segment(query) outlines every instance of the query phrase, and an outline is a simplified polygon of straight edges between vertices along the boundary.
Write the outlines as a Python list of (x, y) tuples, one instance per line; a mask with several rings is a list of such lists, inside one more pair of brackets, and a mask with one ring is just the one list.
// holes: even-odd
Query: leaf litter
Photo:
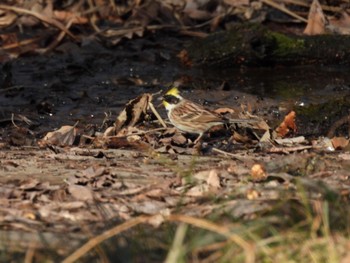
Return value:
[[(223, 134), (221, 129), (210, 131), (198, 150), (192, 143), (192, 138), (171, 127), (164, 128), (149, 105), (152, 101), (152, 95), (146, 94), (128, 102), (112, 127), (113, 132), (89, 134), (89, 140), (76, 147), (71, 147), (78, 136), (84, 137), (83, 128), (75, 126), (63, 126), (56, 131), (49, 132), (38, 143), (42, 149), (33, 148), (31, 152), (36, 157), (31, 160), (20, 158), (21, 150), (13, 150), (7, 153), (13, 161), (9, 162), (1, 161), (1, 170), (14, 175), (11, 182), (0, 182), (0, 193), (2, 225), (18, 230), (43, 229), (59, 233), (62, 228), (84, 231), (83, 225), (105, 222), (115, 218), (130, 220), (140, 214), (149, 216), (179, 214), (199, 218), (214, 214), (218, 215), (228, 213), (234, 218), (248, 220), (273, 209), (273, 202), (284, 198), (287, 190), (290, 199), (296, 198), (301, 184), (313, 200), (325, 199), (331, 194), (346, 199), (349, 194), (349, 172), (334, 160), (333, 155), (315, 156), (316, 152), (331, 152), (348, 145), (347, 139), (341, 137), (330, 140), (331, 150), (328, 145), (322, 146), (322, 138), (312, 142), (301, 136), (293, 137), (297, 130), (295, 122), (297, 117), (294, 111), (288, 114), (274, 132), (262, 119), (247, 112), (240, 112), (241, 116), (252, 118), (255, 121), (241, 127), (229, 127)], [(43, 180), (41, 173), (54, 173), (54, 169), (61, 169), (60, 174), (49, 180)], [(220, 112), (236, 114), (237, 110), (225, 108)], [(213, 196), (221, 202), (216, 206), (212, 201)], [(102, 231), (98, 224), (92, 231)], [(54, 226), (46, 227), (49, 222), (55, 222)], [(289, 154), (296, 151), (301, 153), (297, 155)], [(327, 179), (332, 176), (331, 185)], [(240, 135), (233, 136), (229, 132)], [(248, 139), (242, 140), (243, 135)]]
[[(32, 237), (38, 237), (37, 232), (70, 233), (85, 233), (84, 239), (102, 231), (114, 220), (121, 220), (126, 222), (104, 232), (111, 236), (142, 223), (149, 223), (156, 228), (165, 222), (181, 222), (205, 229), (214, 229), (244, 250), (248, 259), (250, 247), (225, 226), (220, 226), (205, 220), (213, 216), (232, 222), (251, 222), (269, 213), (282, 204), (281, 212), (284, 217), (266, 218), (273, 225), (282, 225), (285, 218), (294, 219), (293, 201), (300, 207), (303, 201), (301, 194), (307, 194), (315, 214), (319, 202), (342, 200), (347, 209), (350, 191), (349, 176), (348, 136), (336, 136), (336, 129), (348, 124), (348, 116), (340, 123), (335, 124), (330, 136), (310, 139), (300, 135), (301, 131), (297, 127), (298, 117), (295, 112), (288, 113), (282, 123), (272, 127), (261, 117), (255, 116), (243, 107), (239, 109), (223, 108), (215, 110), (221, 114), (238, 114), (240, 118), (255, 119), (250, 124), (226, 129), (215, 128), (209, 132), (199, 148), (192, 144), (194, 138), (164, 124), (157, 114), (153, 105), (153, 94), (144, 93), (127, 103), (113, 124), (102, 132), (92, 128), (87, 124), (65, 125), (42, 136), (38, 143), (41, 148), (33, 147), (21, 148), (30, 144), (27, 139), (34, 137), (29, 128), (31, 124), (16, 116), (10, 120), (14, 123), (9, 142), (1, 146), (5, 151), (0, 152), (0, 171), (6, 173), (7, 178), (0, 177), (0, 221), (3, 229), (22, 230), (33, 233)], [(50, 34), (43, 37), (54, 41), (48, 46), (41, 46), (42, 38), (35, 38), (20, 42), (15, 34), (1, 34), (4, 50), (11, 50), (13, 58), (34, 49), (38, 53), (44, 53), (53, 49), (67, 36), (78, 42), (90, 41), (88, 37), (73, 34), (72, 26), (91, 24), (94, 31), (91, 37), (104, 41), (109, 45), (117, 45), (124, 38), (135, 38), (144, 36), (146, 32), (161, 30), (168, 27), (160, 22), (174, 22), (176, 29), (185, 34), (195, 36), (206, 33), (194, 31), (193, 21), (210, 21), (212, 31), (225, 19), (220, 10), (248, 19), (262, 10), (261, 3), (251, 4), (247, 1), (224, 1), (232, 10), (216, 5), (216, 12), (207, 12), (211, 7), (202, 5), (196, 1), (188, 1), (185, 6), (168, 5), (165, 1), (133, 1), (133, 6), (119, 5), (113, 7), (114, 16), (107, 10), (111, 1), (99, 1), (100, 6), (91, 1), (86, 5), (71, 2), (70, 11), (59, 11), (49, 4), (35, 7), (19, 8), (1, 5), (3, 27), (8, 27), (16, 20), (17, 25), (52, 25)], [(57, 240), (52, 236), (44, 239), (36, 238), (35, 248), (42, 248), (45, 242), (60, 243), (57, 247), (62, 250), (67, 239)], [(106, 30), (97, 22), (109, 16), (114, 26)], [(274, 5), (274, 1), (262, 1), (267, 5), (293, 15), (288, 9)], [(65, 257), (80, 245), (70, 243), (71, 247), (58, 255)], [(75, 11), (89, 5), (93, 15), (82, 12), (77, 16)], [(136, 84), (141, 83), (142, 79), (129, 77), (123, 80)], [(308, 19), (311, 28), (317, 19), (310, 14)], [(191, 65), (184, 52), (180, 56), (186, 65)], [(305, 30), (307, 34), (316, 34), (320, 29)], [(314, 0), (314, 5), (318, 5), (317, 12), (321, 12), (320, 5)], [(339, 21), (346, 25), (346, 15)], [(2, 233), (13, 238), (15, 233)], [(48, 19), (49, 13), (54, 13), (54, 18)], [(29, 241), (21, 245), (27, 249)], [(98, 245), (100, 241), (89, 246)]]

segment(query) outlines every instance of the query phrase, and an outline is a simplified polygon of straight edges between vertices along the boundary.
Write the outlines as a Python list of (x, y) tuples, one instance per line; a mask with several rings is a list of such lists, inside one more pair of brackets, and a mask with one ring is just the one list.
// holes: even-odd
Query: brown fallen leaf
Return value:
[(208, 185), (216, 189), (222, 188), (221, 187), (221, 185), (219, 175), (217, 170), (215, 169), (211, 169), (213, 170), (210, 170), (208, 177), (206, 181)]
[(83, 169), (82, 175), (88, 178), (92, 178), (101, 176), (106, 172), (106, 168), (103, 166), (93, 165), (95, 166), (91, 166), (84, 170)]
[(106, 138), (100, 139), (101, 141), (98, 143), (94, 145), (98, 146), (100, 145), (100, 146), (108, 148), (116, 149), (123, 148), (133, 149), (142, 151), (146, 151), (150, 149), (151, 145), (141, 140), (141, 137), (137, 135), (134, 136), (120, 137), (114, 136)]
[(313, 35), (324, 34), (326, 33), (325, 26), (327, 21), (322, 9), (322, 8), (318, 0), (313, 0), (313, 1), (310, 8), (308, 18), (308, 22), (306, 27), (303, 33), (307, 35)]
[(328, 19), (330, 24), (326, 25), (326, 29), (333, 33), (338, 34), (345, 35), (349, 35), (350, 33), (350, 17), (348, 13), (345, 10), (341, 12), (340, 17), (331, 17)]
[(152, 214), (151, 215), (159, 213), (166, 209), (167, 209), (168, 205), (164, 202), (153, 200), (148, 200), (146, 201), (145, 201), (137, 203), (133, 203), (129, 204), (129, 207), (133, 209), (136, 213), (148, 214)]
[(248, 200), (254, 200), (258, 199), (261, 194), (261, 192), (260, 194), (257, 190), (253, 189), (248, 189), (246, 193), (246, 196)]
[(79, 185), (69, 185), (68, 190), (71, 195), (77, 200), (82, 201), (90, 201), (94, 199), (92, 190), (88, 187)]
[(77, 128), (74, 126), (62, 126), (61, 128), (57, 130), (52, 132), (48, 132), (42, 140), (38, 141), (39, 146), (43, 147), (48, 145), (69, 146), (73, 145), (77, 135)]
[(219, 114), (235, 113), (235, 110), (231, 108), (225, 107), (221, 108), (219, 108), (214, 110), (214, 112), (218, 113)]
[(258, 182), (266, 180), (267, 176), (267, 174), (264, 167), (260, 164), (254, 164), (251, 169), (251, 177), (253, 181)]
[(208, 184), (200, 184), (193, 187), (192, 187), (187, 191), (185, 193), (186, 196), (195, 197), (200, 197), (205, 195), (210, 192), (210, 188)]
[(4, 28), (9, 26), (14, 23), (17, 17), (17, 15), (12, 12), (8, 12), (3, 10), (0, 10), (0, 28)]
[(63, 11), (59, 10), (55, 10), (53, 11), (54, 17), (58, 20), (63, 22), (66, 23), (70, 20), (72, 20), (72, 23), (75, 24), (86, 24), (90, 21), (85, 17), (84, 17), (77, 15), (77, 12)]
[(236, 7), (247, 6), (249, 6), (250, 1), (248, 0), (224, 0), (223, 2), (228, 5)]
[(180, 60), (182, 64), (188, 67), (192, 67), (193, 63), (189, 57), (187, 50), (184, 50), (180, 51), (177, 55), (177, 56)]
[(342, 149), (346, 148), (349, 144), (349, 139), (347, 139), (344, 137), (333, 137), (331, 140), (332, 144), (334, 148), (334, 149), (338, 150), (336, 149)]
[(130, 126), (132, 127), (137, 123), (143, 120), (146, 114), (146, 112), (149, 106), (149, 104), (152, 100), (152, 95), (147, 93), (141, 95), (136, 98), (129, 101), (126, 105), (122, 112), (120, 113), (115, 122), (115, 128), (118, 133), (121, 128)]
[(234, 131), (233, 136), (232, 134), (231, 139), (237, 142), (246, 143), (250, 142), (253, 140), (246, 135), (242, 135), (236, 131)]
[(291, 130), (295, 133), (297, 130), (297, 128), (295, 122), (296, 113), (293, 111), (292, 111), (287, 115), (286, 115), (283, 121), (276, 129), (277, 135), (280, 137), (285, 137)]

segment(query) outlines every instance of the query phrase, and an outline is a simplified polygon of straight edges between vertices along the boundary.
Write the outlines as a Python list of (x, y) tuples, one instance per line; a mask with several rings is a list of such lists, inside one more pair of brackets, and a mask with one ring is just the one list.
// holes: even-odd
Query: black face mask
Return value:
[(164, 95), (163, 98), (163, 100), (169, 103), (169, 104), (173, 104), (175, 105), (179, 103), (180, 101), (180, 99), (172, 95)]

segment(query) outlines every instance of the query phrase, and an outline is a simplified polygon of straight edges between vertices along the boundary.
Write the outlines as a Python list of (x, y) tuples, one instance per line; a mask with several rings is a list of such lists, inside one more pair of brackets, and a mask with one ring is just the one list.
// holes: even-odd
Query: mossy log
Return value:
[(276, 66), (280, 65), (287, 66), (320, 64), (329, 65), (350, 65), (350, 36), (330, 35), (306, 36), (293, 36), (271, 31), (260, 25), (251, 24), (249, 25), (236, 25), (230, 30), (223, 32), (215, 33), (203, 39), (194, 41), (187, 49), (189, 57), (194, 65), (222, 67), (259, 66)]

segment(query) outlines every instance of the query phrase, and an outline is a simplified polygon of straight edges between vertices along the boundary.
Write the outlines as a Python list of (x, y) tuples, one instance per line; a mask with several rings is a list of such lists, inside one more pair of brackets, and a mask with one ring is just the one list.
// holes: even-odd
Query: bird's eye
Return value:
[(179, 103), (180, 99), (172, 95), (164, 95), (163, 100), (169, 103), (170, 104), (175, 104)]

